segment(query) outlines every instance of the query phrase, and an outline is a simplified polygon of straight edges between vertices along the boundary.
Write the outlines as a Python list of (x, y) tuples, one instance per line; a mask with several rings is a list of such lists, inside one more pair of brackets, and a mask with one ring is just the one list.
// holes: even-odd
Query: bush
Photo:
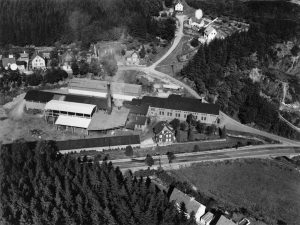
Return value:
[(191, 42), (190, 41), (191, 46), (196, 47), (199, 45), (199, 42), (197, 38), (193, 38)]
[(198, 145), (194, 145), (193, 153), (194, 152), (199, 152), (200, 151), (200, 147)]
[(151, 155), (147, 154), (146, 158), (145, 159), (145, 164), (150, 167), (153, 165), (154, 165), (154, 160)]
[(131, 156), (129, 157), (133, 156), (133, 150), (132, 146), (127, 146), (125, 150), (125, 155), (127, 156)]

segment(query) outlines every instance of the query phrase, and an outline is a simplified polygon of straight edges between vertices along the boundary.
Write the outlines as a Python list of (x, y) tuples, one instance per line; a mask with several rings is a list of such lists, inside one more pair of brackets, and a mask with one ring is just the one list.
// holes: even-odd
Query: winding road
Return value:
[[(185, 15), (177, 15), (176, 17), (178, 22), (178, 26), (176, 32), (172, 45), (168, 51), (157, 61), (150, 66), (146, 67), (147, 66), (120, 66), (118, 70), (135, 70), (143, 72), (149, 75), (158, 79), (162, 79), (171, 81), (171, 82), (184, 88), (190, 93), (190, 95), (198, 99), (202, 98), (196, 91), (186, 84), (167, 74), (160, 72), (155, 69), (159, 63), (160, 63), (170, 55), (174, 50), (177, 46), (184, 35), (183, 30), (183, 23), (186, 17)], [(244, 125), (225, 114), (224, 112), (220, 111), (220, 126), (226, 126), (227, 129), (244, 132), (246, 132), (262, 136), (279, 141), (283, 144), (294, 145), (300, 145), (299, 141), (292, 140), (270, 133), (263, 131)]]

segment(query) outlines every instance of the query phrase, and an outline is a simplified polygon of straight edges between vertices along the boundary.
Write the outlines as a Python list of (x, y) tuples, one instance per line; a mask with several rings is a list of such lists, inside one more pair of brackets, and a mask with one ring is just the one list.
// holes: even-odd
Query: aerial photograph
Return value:
[(300, 225), (300, 0), (0, 0), (0, 225)]

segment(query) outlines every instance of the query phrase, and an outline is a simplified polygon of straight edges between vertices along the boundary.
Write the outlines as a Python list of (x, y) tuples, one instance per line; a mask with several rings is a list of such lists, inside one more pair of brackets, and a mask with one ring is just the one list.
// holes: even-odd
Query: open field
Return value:
[(239, 160), (212, 163), (202, 163), (170, 172), (178, 180), (187, 181), (196, 187), (201, 194), (214, 198), (221, 207), (231, 211), (239, 210), (243, 208), (258, 219), (262, 219), (268, 224), (276, 224), (279, 220), (285, 222), (284, 224), (295, 225), (300, 225), (300, 174), (297, 170), (286, 167), (268, 159), (243, 159)]

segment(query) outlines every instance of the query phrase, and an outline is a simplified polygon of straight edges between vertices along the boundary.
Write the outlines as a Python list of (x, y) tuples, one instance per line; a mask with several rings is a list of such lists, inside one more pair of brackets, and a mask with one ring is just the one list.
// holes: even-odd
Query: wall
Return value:
[[(186, 121), (186, 119), (187, 115), (192, 114), (197, 117), (196, 119), (203, 123), (208, 124), (212, 124), (217, 123), (218, 115), (207, 114), (201, 113), (197, 113), (184, 111), (178, 110), (165, 109), (161, 109), (153, 107), (149, 107), (148, 114), (148, 116), (153, 116), (162, 121), (170, 121), (176, 118), (182, 121)], [(205, 120), (204, 121), (204, 116), (207, 119)], [(179, 116), (175, 114), (180, 114), (180, 116), (178, 117)], [(163, 115), (161, 114), (163, 111)]]
[[(113, 146), (107, 147), (109, 146), (104, 147), (100, 147), (86, 148), (77, 149), (63, 150), (59, 152), (63, 154), (72, 153), (78, 153), (82, 151), (91, 151), (93, 150), (98, 151), (111, 150), (120, 149), (124, 149), (129, 145), (120, 145), (118, 146)], [(135, 145), (130, 145), (133, 148), (140, 148), (140, 144), (133, 144)]]
[(35, 102), (30, 101), (26, 101), (25, 104), (26, 109), (33, 109), (44, 110), (46, 104), (45, 103)]

